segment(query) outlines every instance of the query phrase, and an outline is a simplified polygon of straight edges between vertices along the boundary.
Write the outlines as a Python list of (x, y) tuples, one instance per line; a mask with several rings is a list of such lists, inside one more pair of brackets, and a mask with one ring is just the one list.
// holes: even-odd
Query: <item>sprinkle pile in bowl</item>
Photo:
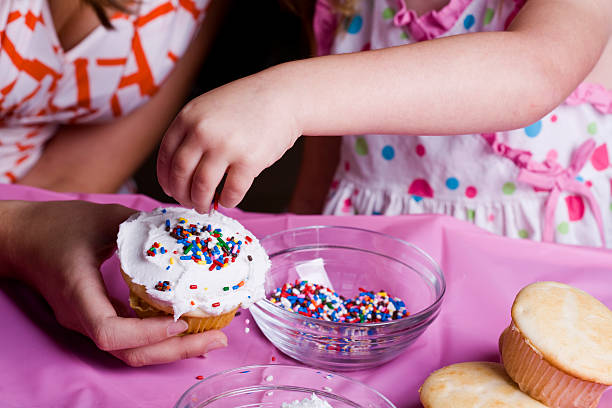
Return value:
[(434, 260), (416, 246), (396, 238), (376, 232), (357, 228), (324, 226), (316, 226), (283, 231), (263, 238), (260, 242), (270, 256), (272, 267), (266, 278), (266, 299), (257, 302), (250, 309), (254, 319), (263, 333), (280, 351), (308, 365), (336, 371), (358, 370), (380, 365), (396, 357), (421, 335), (438, 315), (445, 290), (445, 280), (442, 272)]
[(276, 290), (273, 295), (269, 297), (269, 301), (283, 308), (305, 316), (327, 321), (351, 323), (372, 323), (383, 322), (400, 319), (409, 315), (404, 303), (401, 299), (391, 297), (384, 291), (375, 292), (360, 288), (358, 297), (347, 299), (328, 288), (324, 286), (303, 281), (296, 280), (294, 284), (286, 284)]

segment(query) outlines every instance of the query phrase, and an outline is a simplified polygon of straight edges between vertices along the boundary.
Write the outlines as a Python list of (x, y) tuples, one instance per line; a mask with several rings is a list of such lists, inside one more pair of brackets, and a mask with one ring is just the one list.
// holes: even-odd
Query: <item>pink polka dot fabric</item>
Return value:
[[(612, 92), (595, 85), (582, 84), (566, 102), (535, 123), (524, 128), (489, 135), (489, 139), (479, 134), (448, 136), (357, 135), (343, 137), (340, 162), (324, 210), (325, 214), (378, 214), (389, 215), (434, 213), (450, 215), (473, 223), (491, 232), (516, 238), (542, 240), (550, 229), (553, 241), (561, 243), (600, 246), (604, 237), (607, 247), (612, 247), (612, 170), (608, 145), (612, 137)], [(320, 53), (338, 54), (370, 49), (378, 49), (471, 32), (504, 30), (524, 4), (519, 0), (471, 0), (452, 0), (443, 8), (420, 16), (405, 7), (401, 0), (358, 1), (355, 15), (336, 25), (338, 21), (325, 1), (320, 0), (315, 15), (315, 27)], [(587, 140), (593, 140), (595, 144), (587, 161), (576, 168), (575, 154)], [(546, 174), (546, 183), (526, 182), (525, 172), (530, 172), (533, 167)], [(521, 154), (514, 158), (505, 157), (493, 146), (504, 146)], [(564, 188), (555, 193), (555, 200), (549, 200), (555, 189), (561, 184)], [(562, 174), (566, 180), (562, 183), (555, 181)]]

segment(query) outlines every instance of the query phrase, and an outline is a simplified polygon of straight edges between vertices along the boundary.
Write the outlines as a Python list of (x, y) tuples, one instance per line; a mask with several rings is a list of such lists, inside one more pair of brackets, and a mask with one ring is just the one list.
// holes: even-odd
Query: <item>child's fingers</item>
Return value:
[(231, 165), (228, 172), (227, 178), (222, 191), (219, 202), (222, 206), (230, 208), (230, 207), (234, 207), (241, 202), (252, 183), (255, 176), (252, 173), (246, 166), (236, 165)]
[(207, 212), (214, 197), (215, 191), (227, 169), (228, 163), (218, 155), (209, 151), (203, 155), (193, 176), (191, 185), (190, 198), (196, 211), (203, 213)]
[(158, 182), (166, 194), (170, 195), (169, 186), (169, 179), (171, 166), (175, 151), (183, 141), (185, 136), (185, 132), (183, 127), (178, 120), (174, 120), (166, 132), (159, 149), (157, 161), (157, 172)]
[(168, 183), (168, 188), (174, 198), (185, 207), (192, 208), (193, 204), (191, 200), (191, 186), (193, 177), (204, 152), (195, 138), (187, 136), (176, 150), (173, 157), (170, 169)]
[(210, 331), (205, 333), (193, 334), (180, 337), (174, 337), (158, 343), (131, 349), (114, 351), (112, 354), (131, 366), (137, 367), (146, 365), (166, 363), (178, 360), (202, 355), (216, 349), (222, 348), (227, 346), (227, 337), (220, 331)]

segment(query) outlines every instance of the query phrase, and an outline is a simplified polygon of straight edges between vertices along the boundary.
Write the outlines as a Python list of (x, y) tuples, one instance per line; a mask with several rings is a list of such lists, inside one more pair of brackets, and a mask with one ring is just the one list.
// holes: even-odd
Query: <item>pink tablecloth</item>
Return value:
[[(347, 374), (380, 391), (399, 407), (420, 407), (417, 390), (429, 373), (442, 366), (456, 362), (482, 360), (498, 361), (497, 338), (508, 322), (512, 300), (520, 288), (534, 281), (555, 280), (586, 290), (612, 308), (612, 251), (536, 243), (493, 236), (469, 224), (448, 217), (431, 215), (392, 217), (361, 216), (345, 217), (250, 214), (231, 209), (228, 214), (241, 221), (259, 237), (285, 228), (318, 224), (349, 225), (381, 231), (414, 243), (432, 255), (441, 265), (447, 280), (447, 292), (440, 315), (431, 327), (399, 358), (377, 369)], [(90, 340), (60, 327), (42, 299), (20, 284), (0, 281), (0, 308), (3, 312), (0, 346), (0, 407), (171, 407), (186, 389), (196, 382), (196, 376), (206, 376), (221, 370), (245, 365), (275, 362), (297, 364), (278, 352), (260, 333), (251, 319), (248, 334), (244, 331), (249, 312), (244, 310), (225, 330), (231, 342), (227, 349), (210, 353), (206, 359), (196, 358), (160, 366), (131, 368), (95, 347)], [(131, 195), (68, 195), (15, 186), (0, 186), (0, 199), (54, 200), (79, 199), (105, 203), (113, 202), (144, 210), (155, 208), (159, 203), (146, 197)], [(102, 268), (111, 295), (126, 300), (127, 290), (119, 275), (117, 259), (113, 257)], [(612, 407), (612, 392), (607, 392), (599, 407)]]

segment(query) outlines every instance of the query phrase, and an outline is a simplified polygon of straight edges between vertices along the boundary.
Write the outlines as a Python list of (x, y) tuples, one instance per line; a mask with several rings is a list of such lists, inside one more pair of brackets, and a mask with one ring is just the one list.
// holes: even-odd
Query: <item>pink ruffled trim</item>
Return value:
[(612, 114), (612, 90), (609, 90), (602, 86), (597, 84), (587, 83), (583, 83), (578, 86), (566, 100), (565, 103), (571, 106), (578, 105), (584, 103), (590, 103), (595, 109), (604, 114)]
[[(407, 9), (404, 0), (398, 0), (399, 10), (394, 17), (394, 25), (399, 26), (407, 26), (415, 40), (420, 41), (436, 38), (445, 33), (452, 28), (473, 0), (452, 0), (440, 10), (433, 10), (419, 17), (414, 11)], [(316, 5), (313, 23), (314, 32), (317, 43), (317, 55), (326, 55), (330, 53), (338, 24), (338, 19), (329, 3), (325, 0), (319, 0)], [(515, 4), (513, 11), (509, 14), (503, 27), (508, 27), (527, 0), (513, 0)]]
[[(414, 39), (420, 41), (436, 38), (450, 30), (472, 2), (474, 0), (452, 0), (444, 7), (440, 10), (433, 10), (419, 17), (416, 14), (413, 10), (408, 10), (404, 0), (398, 0), (400, 9), (394, 18), (394, 25), (399, 26), (409, 25), (408, 26)], [(526, 0), (513, 0), (515, 4), (513, 9), (506, 19), (504, 29), (508, 27), (525, 3)]]
[(440, 10), (433, 10), (418, 17), (415, 11), (407, 9), (406, 5), (404, 0), (398, 0), (399, 9), (394, 18), (394, 24), (399, 27), (402, 26), (408, 26), (412, 36), (415, 40), (420, 41), (436, 38), (445, 33), (452, 28), (468, 6), (474, 0), (452, 0)]
[[(416, 14), (413, 10), (408, 10), (403, 0), (398, 0), (399, 9), (394, 18), (394, 24), (397, 26), (407, 25), (414, 39), (418, 41), (435, 38), (446, 32), (452, 28), (467, 7), (474, 0), (452, 0), (444, 7), (440, 10), (433, 10), (419, 17)], [(329, 54), (332, 46), (338, 24), (338, 18), (334, 13), (332, 8), (326, 0), (318, 0), (316, 6), (313, 21), (313, 28), (317, 44), (317, 55), (325, 55)], [(521, 6), (524, 0), (515, 0), (515, 2), (521, 2)]]

